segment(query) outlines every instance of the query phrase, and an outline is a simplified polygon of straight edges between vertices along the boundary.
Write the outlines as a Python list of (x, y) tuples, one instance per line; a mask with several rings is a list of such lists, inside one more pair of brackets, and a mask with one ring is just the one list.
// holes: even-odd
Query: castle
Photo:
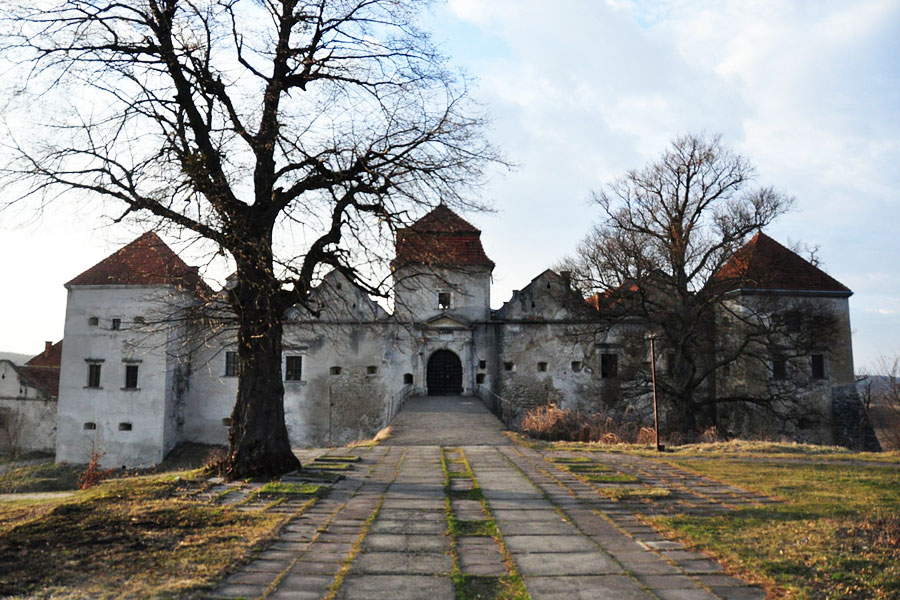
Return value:
[[(282, 371), (286, 425), (295, 446), (339, 444), (368, 437), (386, 425), (410, 395), (477, 396), (510, 423), (532, 406), (549, 403), (587, 410), (608, 410), (618, 402), (632, 362), (645, 360), (625, 347), (626, 333), (635, 326), (612, 318), (596, 297), (589, 303), (571, 287), (567, 274), (544, 270), (496, 311), (490, 308), (491, 261), (483, 250), (480, 231), (442, 204), (409, 227), (398, 232), (393, 263), (394, 300), (391, 314), (336, 271), (325, 276), (312, 297), (316, 315), (295, 307), (285, 315)], [(234, 331), (201, 329), (187, 315), (197, 304), (197, 292), (212, 294), (202, 279), (154, 234), (149, 232), (67, 283), (68, 296), (60, 364), (55, 439), (56, 459), (61, 462), (84, 463), (93, 453), (102, 454), (105, 466), (156, 464), (181, 441), (224, 445), (236, 394), (238, 366)], [(731, 368), (717, 385), (720, 390), (781, 385), (788, 378), (806, 408), (805, 422), (786, 433), (794, 438), (819, 443), (843, 443), (841, 426), (854, 382), (848, 306), (850, 290), (761, 232), (737, 255), (728, 268), (765, 274), (733, 292), (735, 304), (774, 298), (782, 306), (811, 301), (833, 315), (836, 324), (825, 343), (810, 355), (786, 362), (773, 354), (767, 369)], [(764, 415), (734, 412), (721, 415), (734, 433), (745, 433), (765, 422)], [(632, 418), (649, 419), (644, 401), (631, 401)]]

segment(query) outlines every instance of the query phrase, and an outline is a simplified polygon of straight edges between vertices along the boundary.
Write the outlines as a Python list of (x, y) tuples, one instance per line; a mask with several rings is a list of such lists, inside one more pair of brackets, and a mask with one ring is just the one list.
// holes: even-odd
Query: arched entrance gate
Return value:
[(457, 395), (462, 393), (462, 365), (460, 359), (454, 352), (447, 350), (438, 350), (432, 354), (428, 361), (427, 367), (426, 380), (428, 395), (432, 396), (443, 395)]

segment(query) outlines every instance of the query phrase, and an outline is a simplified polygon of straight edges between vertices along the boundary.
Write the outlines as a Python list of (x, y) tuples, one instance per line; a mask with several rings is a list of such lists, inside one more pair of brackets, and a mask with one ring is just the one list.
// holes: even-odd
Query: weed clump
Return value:
[(525, 413), (520, 429), (524, 433), (532, 438), (549, 441), (596, 442), (605, 444), (638, 443), (645, 439), (653, 439), (653, 430), (639, 427), (632, 423), (620, 423), (604, 413), (592, 413), (574, 410), (562, 409), (553, 404), (537, 407)]

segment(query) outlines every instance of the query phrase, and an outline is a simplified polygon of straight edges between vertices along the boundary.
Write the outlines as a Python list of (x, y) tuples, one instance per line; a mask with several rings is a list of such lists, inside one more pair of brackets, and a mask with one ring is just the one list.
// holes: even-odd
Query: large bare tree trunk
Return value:
[(229, 436), (230, 449), (225, 468), (226, 475), (230, 480), (253, 476), (277, 476), (300, 468), (300, 462), (292, 452), (284, 417), (284, 390), (281, 371), (282, 327), (282, 312), (277, 305), (275, 290), (270, 290), (269, 279), (264, 272), (250, 270), (253, 280), (261, 276), (265, 281), (257, 286), (244, 280), (235, 291), (234, 301), (240, 304), (238, 340), (238, 350), (241, 372)]

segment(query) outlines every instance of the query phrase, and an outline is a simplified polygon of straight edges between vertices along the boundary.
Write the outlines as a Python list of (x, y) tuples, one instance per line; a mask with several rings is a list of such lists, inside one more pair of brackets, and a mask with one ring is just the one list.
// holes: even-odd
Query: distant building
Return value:
[[(287, 311), (282, 366), (286, 420), (291, 440), (296, 446), (344, 443), (370, 436), (386, 425), (410, 394), (477, 395), (511, 423), (530, 407), (550, 402), (587, 410), (629, 409), (633, 418), (648, 420), (646, 394), (634, 396), (634, 410), (621, 406), (630, 375), (645, 359), (624, 343), (630, 330), (641, 325), (619, 320), (595, 297), (592, 304), (571, 288), (566, 275), (545, 270), (495, 312), (490, 309), (490, 282), (494, 263), (486, 256), (479, 237), (482, 233), (443, 204), (397, 235), (393, 272), (395, 295), (392, 315), (336, 271), (327, 275), (312, 295), (317, 317), (299, 308)], [(157, 463), (180, 441), (224, 444), (237, 389), (238, 366), (234, 333), (214, 319), (200, 329), (193, 318), (201, 297), (213, 295), (202, 279), (154, 234), (149, 232), (66, 284), (68, 292), (58, 410), (57, 461), (86, 462), (92, 453), (103, 454), (104, 465), (137, 465)], [(836, 408), (854, 384), (846, 288), (761, 233), (736, 258), (729, 268), (743, 269), (747, 285), (733, 289), (735, 304), (775, 297), (783, 308), (807, 298), (830, 310), (839, 324), (828, 343), (812, 354), (754, 372), (749, 367), (719, 382), (720, 392), (738, 385), (777, 386), (785, 369), (800, 395), (809, 399), (810, 415), (806, 428), (787, 431), (794, 438), (821, 443), (843, 442), (834, 420), (842, 418)], [(746, 433), (767, 423), (756, 412), (721, 414), (730, 432)], [(771, 269), (781, 262), (791, 269), (777, 276)]]
[(0, 451), (16, 453), (23, 452), (54, 452), (56, 443), (56, 416), (62, 341), (55, 343), (47, 342), (44, 351), (20, 366), (8, 360), (0, 360)]

